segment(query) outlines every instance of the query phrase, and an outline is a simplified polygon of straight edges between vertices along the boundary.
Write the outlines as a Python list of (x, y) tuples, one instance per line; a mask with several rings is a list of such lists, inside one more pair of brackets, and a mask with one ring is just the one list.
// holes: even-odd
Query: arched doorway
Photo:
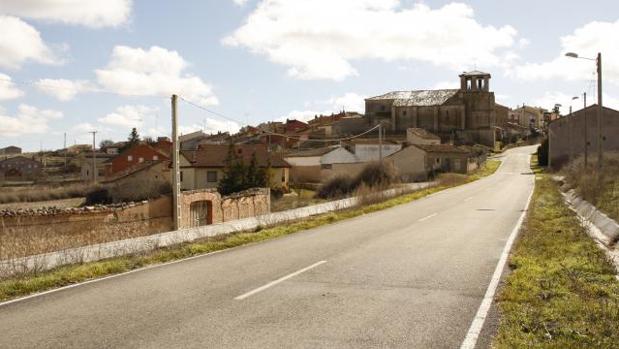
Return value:
[(213, 218), (213, 213), (212, 202), (209, 200), (204, 200), (190, 203), (190, 226), (195, 227), (212, 224)]

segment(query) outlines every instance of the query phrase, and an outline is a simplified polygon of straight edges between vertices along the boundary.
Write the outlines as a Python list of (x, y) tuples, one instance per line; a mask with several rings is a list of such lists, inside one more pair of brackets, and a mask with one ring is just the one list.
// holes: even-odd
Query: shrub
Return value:
[(543, 140), (541, 144), (537, 149), (538, 160), (538, 164), (541, 166), (548, 166), (548, 162), (549, 142), (547, 138)]
[(112, 200), (108, 189), (103, 187), (97, 188), (92, 190), (86, 194), (85, 205), (106, 204), (111, 202)]
[(392, 165), (378, 162), (373, 162), (366, 165), (358, 175), (355, 181), (355, 189), (362, 185), (364, 185), (370, 188), (379, 187), (384, 187), (389, 186), (396, 181), (396, 173), (395, 169)]
[(346, 196), (353, 192), (356, 188), (356, 181), (349, 176), (345, 175), (340, 175), (342, 176), (337, 176), (330, 179), (325, 183), (321, 187), (317, 193), (317, 197), (325, 199), (328, 198), (333, 198)]

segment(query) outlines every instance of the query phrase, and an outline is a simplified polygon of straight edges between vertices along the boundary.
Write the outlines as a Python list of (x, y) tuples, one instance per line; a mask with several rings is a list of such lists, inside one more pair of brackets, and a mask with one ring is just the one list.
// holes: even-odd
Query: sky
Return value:
[(343, 110), (364, 112), (364, 98), (396, 90), (458, 88), (460, 72), (475, 69), (492, 73), (491, 86), (498, 103), (511, 107), (524, 104), (550, 108), (560, 102), (563, 113), (583, 108), (582, 92), (587, 92), (589, 105), (596, 99), (595, 61), (564, 57), (565, 52), (575, 52), (585, 58), (603, 54), (604, 104), (619, 109), (619, 4), (616, 0), (580, 2), (560, 0), (530, 1), (299, 0), (0, 0), (0, 91), (0, 146), (17, 145), (29, 151), (63, 148), (65, 136), (68, 145), (92, 142), (91, 131), (97, 131), (97, 139), (125, 140), (133, 126), (143, 136), (170, 136), (170, 95), (179, 94), (179, 127), (182, 134), (197, 130), (234, 132), (244, 125), (289, 118), (308, 119), (317, 114)]

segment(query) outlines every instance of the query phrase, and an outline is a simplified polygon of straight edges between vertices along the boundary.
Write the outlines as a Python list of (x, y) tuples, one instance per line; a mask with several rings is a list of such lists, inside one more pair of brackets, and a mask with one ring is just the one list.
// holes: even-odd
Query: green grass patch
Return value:
[(564, 203), (556, 183), (543, 173), (538, 180), (525, 224), (513, 251), (510, 261), (511, 272), (498, 296), (498, 304), (501, 317), (498, 333), (494, 343), (494, 348), (619, 348), (619, 283), (615, 276), (616, 271), (604, 252), (589, 237), (575, 215)]
[[(113, 274), (125, 272), (150, 265), (158, 264), (189, 257), (271, 239), (374, 212), (410, 202), (456, 185), (438, 184), (440, 185), (406, 194), (377, 203), (342, 211), (332, 212), (290, 223), (275, 226), (210, 238), (167, 248), (162, 248), (146, 253), (113, 258), (105, 260), (75, 265), (62, 266), (49, 271), (21, 275), (0, 280), (0, 301), (4, 301), (29, 294), (93, 279)], [(467, 183), (489, 175), (495, 172), (501, 161), (490, 160), (469, 176), (463, 176), (463, 180), (459, 184)]]

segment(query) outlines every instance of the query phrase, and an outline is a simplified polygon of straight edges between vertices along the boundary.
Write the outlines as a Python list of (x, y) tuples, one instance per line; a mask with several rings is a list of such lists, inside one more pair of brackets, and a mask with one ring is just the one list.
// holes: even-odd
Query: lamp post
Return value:
[(586, 60), (596, 61), (597, 73), (598, 104), (597, 109), (598, 118), (597, 119), (597, 146), (598, 158), (597, 165), (598, 169), (601, 169), (603, 160), (602, 135), (601, 127), (603, 114), (602, 93), (602, 58), (601, 53), (598, 53), (596, 58), (580, 57), (577, 53), (569, 52), (565, 54), (565, 56), (573, 58), (585, 59)]
[(569, 109), (569, 112), (567, 120), (568, 128), (568, 139), (570, 152), (569, 157), (570, 161), (573, 159), (574, 155), (574, 146), (573, 141), (574, 137), (572, 136), (574, 127), (573, 126), (573, 107), (572, 105), (574, 100), (576, 100), (580, 97), (576, 96), (575, 96), (571, 98)]

